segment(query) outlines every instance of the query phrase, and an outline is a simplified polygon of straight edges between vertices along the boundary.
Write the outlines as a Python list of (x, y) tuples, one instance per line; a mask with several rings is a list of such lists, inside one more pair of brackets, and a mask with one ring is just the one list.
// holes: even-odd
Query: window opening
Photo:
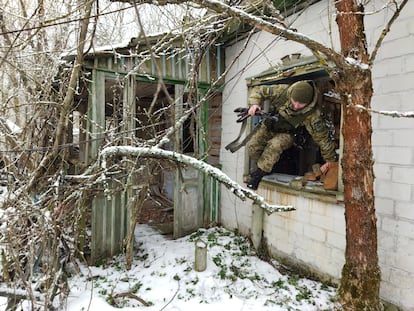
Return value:
[[(191, 114), (185, 121), (183, 125), (182, 136), (182, 142), (181, 146), (183, 154), (194, 154), (195, 152), (195, 143), (196, 139), (195, 139), (197, 131), (197, 123), (195, 119), (195, 115)], [(185, 99), (184, 101), (183, 108), (184, 111), (191, 109)], [(186, 97), (186, 94), (184, 94), (184, 97)]]
[(112, 142), (118, 142), (115, 144), (122, 144), (122, 128), (123, 106), (123, 92), (124, 86), (121, 80), (109, 78), (105, 78), (105, 133), (106, 139)]
[[(292, 180), (296, 178), (305, 176), (306, 173), (313, 171), (313, 165), (318, 164), (322, 165), (325, 161), (322, 156), (319, 147), (315, 142), (307, 131), (303, 125), (295, 130), (295, 138), (293, 146), (283, 152), (278, 162), (274, 165), (270, 175), (265, 176), (262, 180), (274, 181), (286, 185), (292, 185)], [(337, 156), (339, 155), (340, 139), (341, 105), (334, 91), (334, 83), (323, 69), (318, 71), (271, 81), (266, 81), (265, 85), (284, 84), (289, 84), (302, 80), (312, 80), (317, 87), (319, 92), (317, 104), (320, 109), (331, 137), (335, 143)], [(308, 185), (314, 190), (324, 190), (319, 180), (311, 181)], [(249, 168), (248, 172), (254, 172), (257, 168), (255, 161), (249, 159)], [(261, 118), (256, 116), (251, 121), (251, 130), (255, 127)], [(256, 81), (256, 85), (259, 85)]]

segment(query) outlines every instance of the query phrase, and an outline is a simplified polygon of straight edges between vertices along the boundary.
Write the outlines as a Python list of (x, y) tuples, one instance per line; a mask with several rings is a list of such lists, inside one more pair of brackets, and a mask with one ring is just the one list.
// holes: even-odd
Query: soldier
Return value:
[(335, 143), (331, 138), (325, 120), (321, 117), (321, 113), (317, 105), (318, 91), (313, 81), (299, 81), (289, 86), (285, 84), (266, 86), (257, 86), (252, 89), (249, 98), (249, 107), (248, 114), (252, 116), (262, 112), (261, 106), (265, 100), (270, 100), (268, 113), (279, 115), (279, 120), (266, 119), (259, 126), (246, 145), (249, 155), (257, 164), (257, 170), (252, 173), (250, 179), (247, 184), (247, 187), (256, 190), (261, 179), (267, 174), (271, 173), (273, 166), (279, 159), (283, 151), (292, 146), (294, 142), (294, 130), (300, 126), (304, 126), (315, 142), (319, 145), (322, 156), (326, 162), (321, 167), (321, 172), (325, 174), (332, 162), (337, 162), (337, 156), (335, 150)]

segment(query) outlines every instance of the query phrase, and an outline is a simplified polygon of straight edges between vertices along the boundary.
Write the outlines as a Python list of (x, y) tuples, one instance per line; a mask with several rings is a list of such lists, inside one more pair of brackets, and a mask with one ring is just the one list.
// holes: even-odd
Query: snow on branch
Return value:
[(32, 295), (28, 294), (26, 289), (21, 289), (5, 287), (0, 287), (0, 296), (2, 296), (17, 299), (29, 299), (31, 295), (35, 298), (37, 300), (44, 300), (44, 295), (36, 291), (31, 294)]
[(105, 166), (107, 157), (116, 156), (114, 155), (157, 158), (165, 158), (180, 163), (192, 166), (194, 168), (211, 176), (224, 185), (239, 198), (244, 201), (248, 198), (260, 207), (266, 211), (268, 215), (269, 215), (275, 212), (290, 211), (295, 210), (292, 206), (274, 205), (268, 204), (262, 197), (252, 190), (243, 188), (216, 167), (194, 158), (180, 153), (164, 150), (157, 147), (142, 147), (120, 146), (113, 146), (102, 149), (101, 155), (103, 160), (101, 165)]
[(408, 112), (389, 111), (385, 111), (369, 109), (361, 105), (354, 105), (353, 107), (357, 109), (358, 109), (370, 112), (393, 117), (399, 117), (414, 118), (414, 111)]

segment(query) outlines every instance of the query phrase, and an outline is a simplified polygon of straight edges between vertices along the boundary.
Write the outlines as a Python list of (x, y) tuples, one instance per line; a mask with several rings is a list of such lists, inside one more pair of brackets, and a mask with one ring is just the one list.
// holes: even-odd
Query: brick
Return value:
[(397, 295), (398, 299), (396, 304), (397, 304), (403, 308), (403, 310), (412, 311), (414, 310), (414, 306), (413, 291), (414, 283), (412, 288), (405, 289), (401, 289)]
[[(384, 116), (380, 116), (378, 120), (378, 126), (379, 126), (384, 130), (399, 130), (397, 131), (406, 130), (411, 130), (411, 132), (414, 128), (414, 119), (412, 118), (392, 118)], [(398, 110), (401, 111), (411, 111), (410, 108), (402, 108)], [(401, 134), (397, 132), (394, 136), (395, 139), (397, 135), (401, 135)], [(405, 136), (406, 139), (412, 136)], [(414, 96), (414, 93), (412, 93), (412, 96)], [(410, 142), (409, 145), (407, 146), (410, 146)], [(406, 146), (408, 145), (403, 145)]]
[(385, 40), (382, 45), (379, 51), (380, 56), (378, 60), (383, 60), (381, 59), (389, 58), (398, 57), (402, 55), (408, 55), (412, 53), (413, 49), (413, 45), (412, 40), (411, 40), (407, 37), (402, 37), (404, 38), (400, 38), (393, 40)]
[[(402, 98), (404, 95), (400, 93), (386, 94), (379, 94), (379, 92), (378, 91), (374, 91), (374, 96), (373, 96), (371, 101), (371, 105), (374, 110), (381, 111), (401, 111), (402, 109), (402, 102), (403, 102)], [(374, 121), (374, 118), (378, 118), (379, 116), (378, 114), (374, 114), (373, 113), (372, 118)], [(372, 126), (374, 127), (372, 128), (376, 130), (384, 131), (384, 129)], [(374, 83), (374, 90), (377, 90), (377, 88)], [(379, 117), (384, 118), (384, 115)], [(391, 117), (385, 117), (389, 119)]]
[(393, 139), (393, 131), (391, 131), (375, 130), (372, 135), (372, 142), (373, 146), (388, 146), (392, 145)]
[(383, 182), (375, 183), (375, 195), (380, 198), (387, 198), (404, 201), (410, 201), (411, 199), (411, 185), (399, 183), (394, 183), (385, 181), (381, 181)]
[(321, 257), (325, 258), (326, 262), (330, 260), (330, 248), (326, 246), (326, 243), (318, 241), (312, 240), (311, 240), (307, 242), (305, 247), (308, 252), (313, 254), (312, 255), (312, 256), (320, 258)]
[[(399, 219), (398, 222), (397, 233), (399, 236), (400, 237), (413, 237), (414, 235), (414, 222), (404, 221), (403, 219)], [(414, 246), (413, 244), (410, 248), (410, 250), (414, 252)]]
[[(391, 31), (387, 34), (386, 39), (386, 40), (391, 42), (397, 39), (402, 39), (407, 38), (407, 41), (409, 36), (412, 32), (410, 34), (410, 30), (412, 30), (414, 26), (412, 19), (410, 19), (398, 18), (393, 24), (391, 28)], [(410, 41), (406, 43), (410, 46)], [(406, 10), (406, 8), (403, 9)]]
[(314, 252), (309, 252), (309, 250), (302, 248), (295, 248), (292, 254), (294, 257), (306, 263), (313, 265), (316, 261)]
[(335, 262), (338, 267), (341, 268), (342, 268), (345, 263), (345, 249), (341, 249), (331, 248), (330, 253), (331, 251), (330, 259)]
[(303, 233), (303, 224), (296, 221), (292, 219), (288, 219), (286, 222), (286, 224), (285, 229), (291, 232), (294, 232), (300, 235), (304, 234)]
[(411, 289), (411, 291), (414, 287), (414, 278), (409, 274), (404, 271), (398, 269), (392, 268), (391, 271), (390, 277), (390, 281), (396, 288), (401, 289)]
[(391, 234), (388, 232), (383, 232), (382, 230), (378, 230), (378, 248), (380, 256), (381, 257), (386, 257), (390, 255), (390, 251), (395, 250), (396, 248), (396, 240), (395, 235)]
[(345, 216), (343, 214), (342, 218), (334, 218), (333, 221), (333, 228), (335, 228), (331, 231), (338, 233), (339, 234), (345, 234), (346, 232)]
[(414, 184), (414, 167), (393, 167), (392, 170), (392, 181), (399, 183)]
[(394, 200), (386, 198), (381, 198), (377, 196), (376, 195), (375, 201), (375, 205), (376, 211), (378, 216), (394, 216)]
[(310, 217), (314, 211), (306, 207), (304, 208), (299, 208), (301, 205), (299, 204), (297, 204), (298, 210), (297, 210), (295, 214), (295, 218), (298, 222), (306, 224), (307, 223), (309, 223)]
[(314, 225), (318, 225), (320, 228), (332, 231), (335, 231), (334, 223), (330, 217), (326, 216), (317, 215), (313, 214), (310, 218), (310, 223)]
[(384, 232), (385, 233), (389, 233), (394, 234), (397, 232), (399, 225), (399, 221), (396, 220), (388, 217), (383, 217), (380, 224), (381, 231), (382, 229)]
[(405, 165), (412, 164), (413, 156), (413, 151), (411, 148), (397, 147), (374, 147), (374, 157), (376, 162), (384, 164), (384, 163), (395, 164)]
[(342, 221), (344, 221), (344, 217), (345, 207), (343, 204), (333, 204), (327, 206), (327, 211), (326, 215), (332, 219)]
[(282, 244), (288, 241), (289, 241), (289, 232), (280, 228), (274, 227), (273, 226), (270, 230), (269, 226), (265, 227), (264, 235), (268, 241), (268, 243), (277, 244), (277, 245)]
[[(413, 255), (397, 256), (396, 255), (395, 264), (396, 268), (398, 268), (412, 275), (414, 275), (414, 253)], [(414, 282), (413, 280), (413, 284), (414, 286)]]
[[(378, 116), (378, 122), (377, 126), (381, 128), (382, 130), (386, 130), (399, 129), (397, 130), (406, 129), (413, 129), (414, 127), (414, 119), (412, 118), (400, 118), (394, 117), (396, 118), (380, 115), (382, 116)], [(384, 110), (392, 111), (396, 110), (401, 111), (411, 111), (411, 108), (402, 106), (401, 107), (400, 109), (386, 109)], [(411, 93), (411, 97), (414, 96), (414, 93)], [(404, 94), (400, 94), (401, 96)], [(401, 99), (401, 103), (402, 105), (402, 101)]]
[(374, 172), (376, 180), (374, 181), (380, 180), (384, 180), (391, 181), (391, 176), (392, 174), (391, 167), (388, 165), (383, 164), (376, 162), (374, 164)]
[(339, 280), (341, 276), (341, 272), (342, 270), (343, 264), (337, 263), (332, 261), (328, 261), (324, 258), (322, 258), (318, 257), (316, 261), (317, 261), (317, 265), (316, 266), (322, 271), (335, 279)]
[(407, 138), (412, 136), (413, 135), (414, 127), (412, 128), (402, 129), (396, 130), (393, 136), (392, 140), (392, 144), (393, 146), (410, 147), (414, 147), (414, 139), (407, 139)]
[(294, 244), (283, 241), (284, 242), (279, 242), (277, 245), (277, 250), (289, 255), (293, 253), (294, 249), (296, 248)]
[(303, 228), (304, 230), (304, 235), (309, 238), (313, 240), (321, 242), (325, 242), (326, 240), (326, 232), (324, 229), (313, 226), (309, 224), (305, 224)]
[(340, 249), (345, 249), (346, 243), (346, 238), (344, 234), (339, 234), (335, 232), (329, 231), (327, 231), (327, 240), (326, 238), (328, 245)]
[(414, 237), (406, 236), (397, 236), (396, 243), (397, 247), (396, 248), (397, 252), (403, 256), (408, 255), (413, 255), (414, 253)]
[(282, 217), (281, 218), (279, 214), (274, 214), (268, 217), (269, 224), (271, 221), (272, 227), (274, 227), (280, 229), (281, 229), (287, 232), (286, 228), (287, 226), (286, 222), (287, 222), (286, 218)]
[(404, 62), (403, 67), (404, 67), (406, 72), (413, 72), (414, 70), (414, 57), (413, 59), (412, 55), (408, 55), (410, 56), (403, 57)]
[(372, 70), (373, 76), (374, 79), (388, 76), (393, 75), (397, 75), (402, 74), (400, 73), (404, 71), (404, 61), (405, 60), (400, 57), (394, 57), (396, 58), (391, 58), (383, 59), (379, 62), (374, 65)]
[(343, 265), (341, 263), (333, 261), (331, 255), (330, 251), (329, 254), (325, 254), (321, 256), (317, 256), (315, 257), (315, 261), (313, 265), (317, 267), (319, 270), (332, 276), (339, 279), (340, 275), (341, 269)]
[(400, 305), (400, 300), (398, 297), (400, 293), (399, 289), (395, 287), (395, 285), (389, 282), (385, 282), (382, 277), (382, 280), (380, 288), (380, 294), (381, 298), (390, 303), (392, 303), (396, 305)]

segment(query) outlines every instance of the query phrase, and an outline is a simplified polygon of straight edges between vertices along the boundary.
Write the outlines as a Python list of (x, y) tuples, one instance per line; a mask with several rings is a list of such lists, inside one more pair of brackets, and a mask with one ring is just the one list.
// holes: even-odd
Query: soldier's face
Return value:
[(307, 105), (306, 103), (302, 103), (294, 100), (292, 98), (290, 99), (291, 103), (291, 107), (294, 111), (298, 111), (302, 109)]

